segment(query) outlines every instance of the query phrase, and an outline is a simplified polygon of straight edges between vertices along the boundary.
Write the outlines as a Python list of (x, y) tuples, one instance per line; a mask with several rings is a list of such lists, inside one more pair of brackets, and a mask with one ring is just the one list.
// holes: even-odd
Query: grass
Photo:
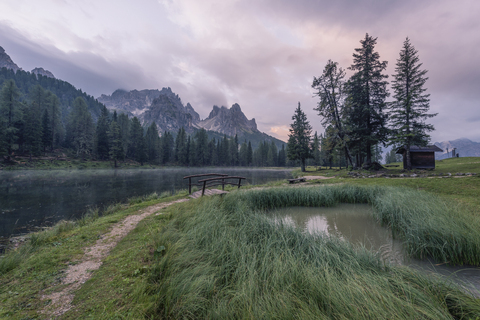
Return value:
[[(413, 256), (435, 256), (441, 261), (478, 263), (478, 237), (480, 205), (480, 177), (388, 179), (382, 178), (354, 179), (348, 176), (347, 171), (323, 170), (306, 175), (328, 175), (336, 178), (309, 182), (313, 188), (284, 187), (285, 181), (272, 182), (264, 186), (242, 186), (241, 190), (222, 197), (204, 198), (173, 206), (145, 219), (113, 249), (102, 265), (75, 294), (74, 308), (64, 315), (64, 319), (143, 319), (249, 318), (382, 319), (476, 319), (480, 313), (480, 301), (438, 280), (427, 278), (409, 268), (389, 266), (368, 251), (357, 249), (335, 238), (304, 234), (288, 226), (273, 226), (263, 213), (268, 208), (293, 205), (333, 205), (338, 202), (369, 203), (377, 208), (378, 219), (396, 231), (396, 236), (406, 240)], [(51, 286), (60, 284), (65, 269), (83, 255), (83, 249), (91, 245), (115, 223), (147, 206), (184, 197), (185, 192), (177, 195), (157, 194), (129, 199), (127, 205), (111, 205), (103, 216), (98, 209), (93, 209), (75, 222), (63, 222), (43, 233), (38, 233), (24, 245), (0, 258), (0, 319), (37, 319), (46, 302), (39, 299)], [(478, 158), (444, 159), (434, 172), (480, 172), (475, 163)], [(415, 201), (423, 205), (414, 206)]]
[[(30, 240), (19, 248), (11, 251), (0, 257), (0, 319), (35, 319), (39, 317), (38, 311), (43, 309), (46, 302), (41, 299), (41, 295), (50, 293), (47, 289), (55, 285), (59, 285), (67, 267), (83, 256), (85, 247), (93, 245), (103, 234), (107, 233), (113, 224), (118, 222), (128, 215), (137, 214), (139, 210), (151, 205), (184, 197), (183, 191), (181, 194), (167, 198), (157, 198), (132, 205), (113, 205), (107, 208), (101, 217), (96, 210), (91, 210), (83, 218), (73, 222), (64, 221), (59, 223), (49, 230), (31, 234)], [(130, 251), (124, 252), (132, 261), (136, 261), (137, 256)], [(108, 277), (100, 280), (100, 283), (108, 281)], [(127, 247), (131, 244), (126, 242)]]
[(310, 235), (286, 225), (277, 226), (263, 214), (263, 209), (290, 205), (333, 205), (336, 201), (363, 202), (378, 194), (380, 189), (356, 187), (329, 187), (317, 192), (313, 189), (288, 189), (247, 191), (197, 202), (197, 206), (184, 205), (174, 214), (171, 223), (155, 236), (153, 248), (163, 248), (153, 254), (156, 261), (151, 267), (148, 292), (154, 303), (146, 317), (172, 319), (182, 318), (186, 319), (209, 318), (234, 319), (242, 318), (319, 319), (410, 319), (414, 318), (435, 319), (469, 318), (480, 314), (480, 305), (476, 299), (437, 280), (430, 280), (408, 268), (385, 265), (378, 257), (363, 249), (356, 249), (348, 243), (322, 234)]

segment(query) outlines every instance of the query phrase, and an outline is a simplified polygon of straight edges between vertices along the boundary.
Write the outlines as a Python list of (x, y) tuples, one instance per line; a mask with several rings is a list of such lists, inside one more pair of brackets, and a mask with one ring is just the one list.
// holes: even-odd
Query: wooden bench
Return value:
[(192, 186), (203, 186), (203, 183), (199, 183), (201, 181), (197, 181), (198, 183), (192, 183), (192, 178), (205, 177), (210, 176), (219, 177), (224, 176), (228, 176), (228, 174), (210, 173), (206, 173), (208, 174), (201, 174), (186, 176), (182, 179), (189, 179), (189, 194), (192, 194)]
[[(202, 190), (202, 194), (200, 195), (204, 196), (205, 193), (205, 189), (209, 187), (221, 185), (222, 187), (222, 191), (224, 191), (224, 186), (227, 184), (236, 186), (241, 187), (241, 180), (247, 178), (243, 177), (237, 176), (232, 176), (224, 175), (226, 176), (216, 177), (200, 180), (197, 182), (202, 183), (203, 183)], [(228, 179), (238, 179), (238, 180), (237, 184), (229, 181), (225, 181)]]
[(299, 182), (306, 182), (306, 178), (302, 177), (300, 178), (292, 179), (288, 179), (286, 180), (290, 183), (288, 184), (293, 184)]

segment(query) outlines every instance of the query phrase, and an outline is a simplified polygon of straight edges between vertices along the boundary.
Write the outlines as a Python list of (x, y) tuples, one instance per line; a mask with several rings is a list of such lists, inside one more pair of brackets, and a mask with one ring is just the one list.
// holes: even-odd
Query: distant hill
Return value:
[(444, 153), (435, 153), (436, 160), (439, 160), (452, 157), (452, 151), (455, 147), (455, 152), (459, 154), (460, 157), (480, 157), (480, 143), (471, 141), (471, 140), (464, 138), (451, 141), (435, 142), (435, 145), (439, 147), (444, 150)]

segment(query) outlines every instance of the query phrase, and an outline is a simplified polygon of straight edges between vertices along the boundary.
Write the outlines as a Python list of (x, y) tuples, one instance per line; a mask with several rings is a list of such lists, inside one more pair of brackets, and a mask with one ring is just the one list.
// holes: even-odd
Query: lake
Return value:
[(214, 172), (246, 177), (246, 184), (255, 185), (283, 179), (291, 178), (291, 170), (286, 170), (231, 168), (165, 168), (167, 169), (75, 170), (44, 170), (6, 171), (0, 172), (0, 237), (5, 238), (15, 235), (26, 233), (39, 227), (50, 226), (63, 219), (78, 219), (91, 207), (103, 208), (113, 203), (124, 202), (129, 198), (154, 193), (169, 192), (173, 193), (182, 189), (188, 189), (188, 182), (182, 178), (188, 175)]

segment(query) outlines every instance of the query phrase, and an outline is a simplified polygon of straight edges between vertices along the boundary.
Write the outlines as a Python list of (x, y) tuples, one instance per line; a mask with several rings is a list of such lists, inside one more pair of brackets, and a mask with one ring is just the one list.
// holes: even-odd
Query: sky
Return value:
[(117, 89), (133, 90), (170, 88), (180, 96), (184, 104), (190, 102), (202, 119), (206, 118), (214, 105), (230, 107), (237, 102), (247, 117), (256, 119), (259, 130), (286, 141), (294, 111), (299, 102), (315, 132), (324, 132), (320, 117), (314, 109), (319, 101), (311, 87), (314, 76), (319, 77), (329, 58), (346, 70), (353, 62), (353, 53), (367, 33), (377, 39), (376, 49), (382, 61), (388, 61), (387, 73), (391, 82), (403, 43), (407, 36), (418, 52), (422, 68), (428, 70), (426, 87), (430, 97), (430, 111), (439, 115), (429, 120), (437, 129), (431, 133), (431, 143), (462, 138), (480, 142), (480, 1), (468, 0), (327, 0), (201, 0), (0, 0), (0, 44), (18, 66), (27, 71), (39, 66), (95, 97), (105, 94), (109, 95)]

